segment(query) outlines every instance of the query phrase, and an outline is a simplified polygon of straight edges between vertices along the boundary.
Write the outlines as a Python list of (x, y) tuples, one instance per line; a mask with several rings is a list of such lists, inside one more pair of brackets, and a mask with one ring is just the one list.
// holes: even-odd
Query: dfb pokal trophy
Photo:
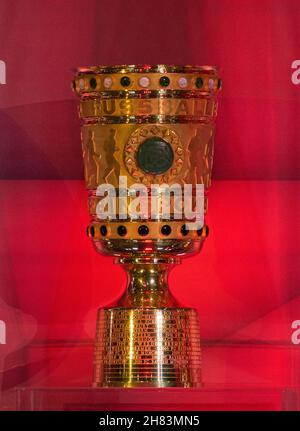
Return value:
[(211, 182), (217, 97), (221, 84), (217, 69), (209, 66), (139, 65), (78, 68), (72, 85), (80, 100), (81, 134), (86, 185), (88, 192), (88, 206), (91, 219), (87, 232), (96, 250), (100, 253), (113, 256), (125, 269), (128, 275), (127, 290), (115, 306), (98, 310), (94, 360), (94, 387), (201, 387), (201, 362), (200, 339), (197, 313), (195, 309), (180, 307), (168, 288), (168, 272), (181, 258), (199, 252), (209, 232), (204, 220), (207, 207), (207, 191)]

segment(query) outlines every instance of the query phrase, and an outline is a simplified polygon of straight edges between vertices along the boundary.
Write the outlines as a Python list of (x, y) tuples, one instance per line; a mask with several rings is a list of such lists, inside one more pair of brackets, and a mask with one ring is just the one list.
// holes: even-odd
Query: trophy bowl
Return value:
[(80, 99), (79, 112), (86, 187), (88, 191), (88, 207), (91, 220), (87, 233), (97, 251), (102, 254), (114, 256), (117, 263), (122, 265), (127, 272), (127, 289), (115, 307), (103, 308), (98, 311), (94, 359), (94, 373), (93, 386), (98, 387), (197, 387), (201, 386), (201, 356), (198, 317), (195, 309), (180, 307), (168, 288), (168, 273), (174, 265), (180, 263), (181, 258), (199, 252), (208, 233), (205, 217), (207, 209), (207, 193), (211, 180), (217, 99), (221, 84), (217, 69), (209, 66), (140, 65), (122, 65), (118, 66), (99, 66), (77, 69), (72, 87)]

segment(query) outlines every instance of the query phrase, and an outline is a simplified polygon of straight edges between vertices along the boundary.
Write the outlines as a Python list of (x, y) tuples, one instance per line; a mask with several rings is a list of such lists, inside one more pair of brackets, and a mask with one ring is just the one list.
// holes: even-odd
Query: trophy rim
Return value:
[(78, 67), (71, 70), (77, 74), (88, 73), (99, 74), (124, 73), (181, 73), (218, 73), (220, 69), (216, 66), (212, 65), (186, 65), (164, 64), (126, 64), (120, 64), (118, 65), (109, 65), (87, 66)]

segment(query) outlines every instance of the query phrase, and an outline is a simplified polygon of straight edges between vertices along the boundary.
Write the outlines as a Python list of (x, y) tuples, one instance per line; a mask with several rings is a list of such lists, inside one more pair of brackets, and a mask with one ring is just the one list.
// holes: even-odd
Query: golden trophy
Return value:
[[(80, 99), (81, 134), (86, 185), (88, 192), (88, 206), (91, 219), (87, 232), (96, 250), (103, 254), (115, 256), (117, 263), (123, 265), (128, 275), (127, 290), (115, 307), (100, 309), (98, 313), (94, 360), (94, 387), (201, 387), (201, 362), (200, 339), (197, 313), (195, 309), (180, 307), (168, 288), (168, 271), (184, 257), (198, 252), (208, 234), (208, 226), (185, 216), (182, 211), (185, 202), (179, 192), (169, 193), (169, 206), (162, 204), (166, 187), (175, 185), (185, 189), (189, 184), (192, 210), (196, 207), (196, 193), (198, 185), (202, 186), (204, 214), (207, 208), (207, 190), (210, 186), (213, 157), (213, 146), (217, 108), (217, 95), (222, 85), (217, 70), (212, 66), (134, 65), (102, 66), (77, 69), (72, 87)], [(109, 206), (108, 217), (102, 215)]]

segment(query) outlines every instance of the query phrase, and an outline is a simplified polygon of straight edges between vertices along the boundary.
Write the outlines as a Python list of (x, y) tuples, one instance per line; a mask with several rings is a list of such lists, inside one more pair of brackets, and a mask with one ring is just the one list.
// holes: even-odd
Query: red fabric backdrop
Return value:
[(292, 63), (300, 57), (300, 8), (298, 0), (225, 0), (171, 1), (51, 0), (40, 1), (36, 0), (0, 0), (0, 57), (7, 65), (7, 84), (0, 87), (1, 129), (1, 149), (0, 174), (2, 178), (82, 178), (82, 168), (75, 98), (70, 91), (71, 69), (80, 65), (144, 63), (212, 64), (220, 66), (224, 85), (219, 114), (214, 177), (221, 179), (300, 179), (300, 150), (298, 145), (300, 133), (299, 108), (300, 86), (292, 83)]
[[(10, 306), (18, 308), (36, 320), (35, 346), (89, 339), (93, 337), (95, 309), (110, 302), (121, 294), (124, 277), (121, 269), (113, 266), (110, 259), (96, 255), (83, 233), (88, 220), (84, 190), (79, 125), (75, 98), (71, 91), (72, 68), (91, 64), (128, 64), (141, 63), (212, 64), (220, 67), (223, 83), (217, 126), (214, 178), (209, 207), (209, 222), (212, 233), (200, 255), (187, 261), (171, 275), (172, 290), (185, 304), (197, 307), (200, 311), (203, 339), (212, 342), (239, 342), (273, 344), (290, 348), (291, 321), (300, 318), (299, 218), (300, 174), (300, 64), (294, 62), (300, 58), (300, 4), (298, 0), (189, 0), (185, 1), (39, 0), (0, 0), (0, 60), (6, 64), (5, 83), (0, 84), (0, 196), (1, 203), (0, 223), (0, 295)], [(247, 372), (237, 372), (245, 366), (244, 353), (238, 357), (208, 356), (213, 366), (206, 371), (206, 379), (213, 383), (237, 384), (300, 385), (299, 346), (292, 349), (298, 356), (292, 371), (287, 356), (255, 354)], [(27, 351), (17, 365), (28, 367), (16, 376), (8, 375), (4, 383), (8, 387), (30, 378), (41, 384), (42, 378), (49, 371), (39, 356)], [(52, 382), (79, 383), (89, 382), (90, 360), (88, 356), (84, 377), (69, 376), (72, 368), (54, 365), (59, 371)]]

